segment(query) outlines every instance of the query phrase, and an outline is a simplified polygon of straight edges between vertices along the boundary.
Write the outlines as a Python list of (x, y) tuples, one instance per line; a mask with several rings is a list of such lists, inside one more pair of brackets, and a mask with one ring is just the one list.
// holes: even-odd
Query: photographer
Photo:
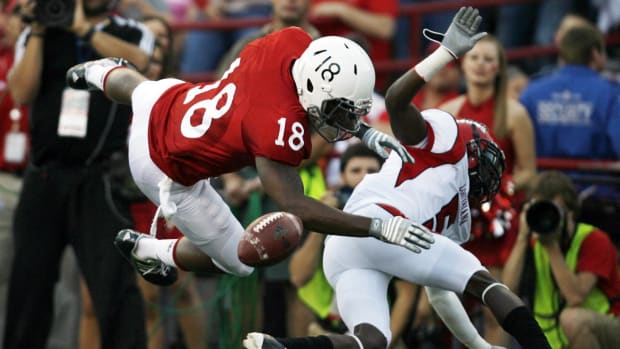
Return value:
[(112, 244), (116, 231), (132, 225), (127, 200), (121, 196), (112, 177), (114, 167), (112, 159), (123, 159), (126, 149), (130, 109), (112, 103), (100, 92), (79, 91), (68, 88), (65, 81), (66, 70), (77, 63), (103, 56), (118, 56), (129, 60), (140, 69), (146, 68), (154, 45), (154, 37), (142, 24), (113, 15), (115, 0), (39, 0), (26, 3), (22, 9), (22, 17), (29, 23), (21, 33), (16, 45), (14, 65), (9, 73), (8, 86), (16, 103), (30, 105), (31, 152), (14, 220), (15, 255), (10, 278), (7, 317), (2, 348), (44, 348), (48, 339), (53, 311), (53, 291), (59, 275), (59, 260), (68, 244), (75, 250), (80, 269), (88, 285), (100, 327), (102, 349), (146, 348), (143, 301), (136, 285), (135, 272), (118, 253)]
[(548, 171), (540, 174), (532, 190), (530, 203), (526, 205), (520, 217), (519, 235), (504, 270), (503, 279), (505, 284), (525, 298), (532, 308), (537, 320), (553, 348), (620, 348), (620, 279), (617, 262), (617, 252), (607, 234), (593, 226), (579, 222), (579, 203), (577, 193), (569, 177), (557, 171)]

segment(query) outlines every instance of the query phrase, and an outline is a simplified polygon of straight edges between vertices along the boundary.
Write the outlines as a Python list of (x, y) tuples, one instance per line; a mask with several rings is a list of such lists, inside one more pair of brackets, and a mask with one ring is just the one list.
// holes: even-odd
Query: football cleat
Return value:
[(279, 342), (273, 337), (267, 334), (256, 332), (252, 332), (247, 334), (246, 339), (243, 340), (243, 345), (245, 349), (287, 349), (283, 344)]
[(105, 58), (81, 63), (69, 68), (66, 74), (66, 81), (69, 86), (74, 89), (95, 91), (100, 89), (86, 80), (86, 71), (94, 67), (99, 66), (103, 68), (108, 67), (128, 67), (132, 69), (137, 70), (135, 66), (128, 61), (122, 58), (113, 58)]
[(144, 260), (138, 259), (134, 252), (140, 239), (154, 239), (150, 235), (144, 234), (128, 229), (120, 230), (113, 243), (123, 256), (129, 261), (145, 280), (157, 285), (164, 286), (170, 285), (176, 281), (178, 276), (177, 269), (164, 263), (160, 260), (151, 258)]

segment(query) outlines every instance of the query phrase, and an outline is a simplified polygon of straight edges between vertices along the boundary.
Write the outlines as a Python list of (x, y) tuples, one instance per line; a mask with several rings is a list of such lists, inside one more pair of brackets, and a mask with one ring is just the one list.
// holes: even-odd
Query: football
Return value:
[(276, 263), (284, 259), (291, 254), (300, 241), (303, 230), (303, 225), (300, 218), (292, 214), (285, 212), (272, 212), (259, 217), (246, 228), (243, 236), (238, 245), (238, 255), (240, 260), (245, 264), (251, 266), (268, 266)]

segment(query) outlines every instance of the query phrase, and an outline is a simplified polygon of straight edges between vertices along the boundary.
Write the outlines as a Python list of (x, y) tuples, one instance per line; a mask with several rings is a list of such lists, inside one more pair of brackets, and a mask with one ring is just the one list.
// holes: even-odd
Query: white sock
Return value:
[(437, 313), (454, 336), (466, 346), (472, 349), (488, 349), (492, 346), (482, 338), (470, 320), (467, 313), (457, 295), (453, 292), (441, 289), (429, 287), (425, 287), (430, 303)]
[(143, 238), (138, 241), (137, 247), (134, 253), (140, 259), (157, 259), (168, 265), (173, 266), (178, 268), (174, 260), (174, 250), (178, 239), (161, 239)]
[(118, 68), (118, 66), (103, 66), (99, 64), (92, 64), (88, 66), (85, 72), (85, 77), (86, 81), (95, 86), (102, 91), (104, 90), (105, 79), (110, 71), (114, 69)]

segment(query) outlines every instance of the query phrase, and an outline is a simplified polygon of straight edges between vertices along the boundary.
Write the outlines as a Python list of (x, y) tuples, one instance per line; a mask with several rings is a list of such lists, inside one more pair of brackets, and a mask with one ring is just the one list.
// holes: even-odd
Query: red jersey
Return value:
[(311, 42), (311, 37), (300, 28), (292, 27), (268, 35), (247, 45), (220, 80), (212, 83), (185, 83), (174, 86), (167, 90), (154, 105), (150, 115), (149, 134), (149, 146), (151, 158), (157, 166), (173, 180), (184, 185), (191, 185), (200, 180), (238, 170), (254, 163), (255, 157), (265, 157), (295, 167), (311, 153), (309, 120), (299, 100), (291, 73), (292, 64), (302, 53)]

